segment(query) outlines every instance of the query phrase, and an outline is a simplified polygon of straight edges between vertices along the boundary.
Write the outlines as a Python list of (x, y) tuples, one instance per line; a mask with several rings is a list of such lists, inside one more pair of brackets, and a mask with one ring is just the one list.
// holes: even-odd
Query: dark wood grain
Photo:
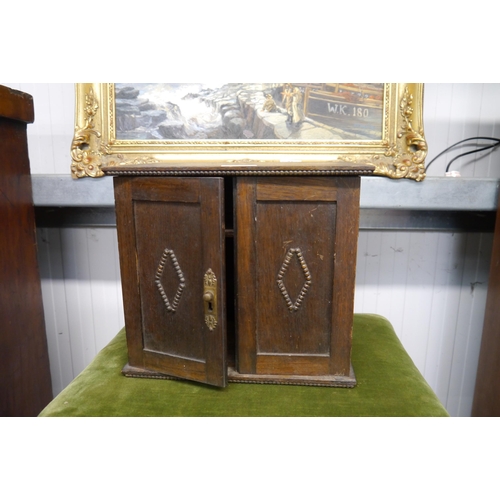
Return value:
[[(218, 178), (194, 179), (139, 179), (116, 178), (115, 185), (117, 219), (130, 366), (154, 370), (175, 376), (222, 386), (226, 385), (226, 354), (224, 238), (223, 199), (223, 180)], [(205, 323), (203, 295), (203, 278), (209, 268), (216, 274), (218, 289), (217, 311), (218, 323), (214, 330), (210, 330)], [(173, 310), (168, 308), (173, 306), (178, 293), (178, 302)], [(167, 301), (158, 288), (158, 279)], [(161, 266), (160, 279), (158, 273)]]
[(472, 411), (472, 416), (485, 417), (500, 416), (500, 196), (499, 199), (496, 220), (487, 297), (483, 330)]
[(0, 416), (35, 416), (52, 400), (52, 393), (39, 270), (37, 261), (35, 223), (27, 142), (27, 122), (33, 121), (33, 102), (30, 96), (0, 86), (0, 240), (0, 371)]
[(332, 319), (333, 331), (331, 347), (331, 354), (330, 373), (334, 374), (345, 375), (349, 373), (352, 341), (352, 329), (354, 309), (354, 295), (356, 268), (357, 246), (359, 231), (359, 213), (360, 177), (334, 179), (338, 187), (336, 239), (334, 257), (334, 275), (332, 309)]
[(262, 176), (274, 177), (279, 176), (329, 176), (372, 176), (376, 167), (370, 166), (354, 166), (347, 162), (343, 165), (329, 165), (326, 160), (315, 164), (298, 164), (294, 162), (279, 161), (279, 164), (268, 162), (263, 164), (247, 165), (242, 166), (232, 162), (228, 164), (221, 165), (220, 161), (215, 160), (211, 164), (202, 165), (198, 163), (178, 165), (163, 164), (110, 167), (101, 167), (107, 175), (120, 176), (172, 177), (203, 176), (243, 176), (247, 177)]
[[(236, 371), (233, 366), (228, 365), (228, 382), (239, 383), (262, 384), (285, 385), (304, 385), (309, 386), (340, 387), (351, 388), (356, 386), (356, 380), (354, 372), (352, 368), (348, 376), (334, 375), (317, 376), (297, 375), (275, 375), (243, 374)], [(163, 374), (159, 372), (127, 366), (124, 371), (125, 376), (133, 378), (148, 378), (170, 380), (183, 380), (181, 378)]]
[[(357, 238), (359, 223), (359, 178), (283, 178), (275, 179), (255, 178), (239, 179), (237, 180), (236, 231), (238, 309), (237, 314), (238, 371), (243, 374), (325, 376), (332, 375), (349, 376)], [(288, 296), (288, 303), (283, 290), (283, 286)]]
[(256, 181), (245, 178), (246, 182), (237, 182), (234, 193), (235, 217), (236, 222), (235, 233), (235, 246), (236, 288), (236, 353), (238, 370), (244, 373), (256, 373), (256, 359), (257, 347), (255, 334), (257, 318), (255, 309), (256, 295), (256, 288), (254, 284), (254, 277), (256, 273), (256, 242), (254, 234), (249, 228), (254, 227), (256, 215)]
[(34, 109), (32, 96), (23, 92), (0, 85), (0, 115), (1, 117), (25, 123), (33, 123), (34, 119)]
[[(269, 202), (261, 199), (257, 199), (257, 220), (255, 225), (257, 246), (256, 300), (258, 352), (265, 354), (308, 354), (313, 355), (330, 354), (330, 344), (333, 273), (333, 256), (335, 249), (336, 203), (299, 201), (296, 197), (295, 201), (279, 202)], [(279, 272), (288, 256), (290, 260), (282, 280), (291, 302), (295, 303), (307, 282), (305, 271), (300, 264), (305, 265), (311, 276), (310, 286), (305, 291), (303, 299), (297, 310), (291, 312), (277, 282)], [(288, 253), (293, 249), (301, 250), (302, 261), (297, 253)]]
[[(227, 179), (205, 177), (183, 178), (136, 178), (124, 176), (115, 179), (115, 194), (129, 356), (129, 364), (124, 370), (126, 376), (183, 378), (220, 385), (227, 383), (226, 356), (231, 366), (229, 380), (251, 383), (322, 385), (352, 387), (355, 382), (350, 360), (359, 205), (359, 178), (325, 177), (254, 177)], [(218, 277), (218, 328), (213, 332), (204, 328), (202, 275), (210, 266)], [(168, 310), (179, 284), (179, 272), (187, 283), (175, 312)], [(162, 258), (161, 284), (167, 303), (158, 291), (155, 275)], [(224, 215), (230, 219), (234, 209), (234, 221), (225, 232)], [(231, 271), (226, 284), (225, 265)], [(174, 251), (176, 265), (170, 261)], [(236, 326), (228, 332), (227, 324)]]

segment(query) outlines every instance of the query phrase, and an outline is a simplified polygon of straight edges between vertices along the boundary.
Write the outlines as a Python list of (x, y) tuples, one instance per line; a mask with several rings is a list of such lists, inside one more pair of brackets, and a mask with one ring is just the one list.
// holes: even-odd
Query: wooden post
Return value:
[(0, 277), (0, 416), (35, 416), (52, 400), (52, 392), (39, 271), (37, 260), (35, 221), (26, 132), (27, 124), (34, 121), (33, 101), (31, 95), (0, 86)]

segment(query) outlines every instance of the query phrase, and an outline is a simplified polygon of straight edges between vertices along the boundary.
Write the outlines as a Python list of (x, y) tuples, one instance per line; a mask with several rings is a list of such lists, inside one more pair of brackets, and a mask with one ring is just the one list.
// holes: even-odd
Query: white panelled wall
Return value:
[[(388, 318), (415, 363), (452, 416), (470, 416), (485, 307), (492, 242), (492, 234), (469, 233), (398, 231), (361, 231), (359, 237), (355, 311), (380, 314)], [(107, 344), (124, 324), (116, 232), (115, 228), (68, 228), (54, 229), (38, 228), (39, 260), (54, 394), (58, 394), (92, 359), (99, 350)], [(451, 144), (470, 136), (500, 137), (500, 84), (425, 84), (424, 121), (430, 159)], [(35, 123), (27, 128), (32, 174), (70, 174), (70, 148), (74, 126), (74, 86), (70, 84), (19, 84), (5, 84), (33, 95), (35, 106)], [(500, 151), (471, 155), (453, 164), (453, 169), (469, 177), (500, 177)], [(443, 176), (447, 161), (456, 155), (456, 151), (445, 156), (431, 166), (428, 176)]]
[(470, 416), (483, 322), (493, 234), (479, 234), (428, 232), (361, 231), (359, 239), (355, 304), (355, 312), (373, 312), (387, 317), (393, 325), (404, 346), (423, 375), (451, 414)]
[(55, 396), (74, 379), (124, 325), (118, 255), (118, 247), (116, 229), (112, 228), (39, 228), (37, 232), (39, 261), (53, 390)]

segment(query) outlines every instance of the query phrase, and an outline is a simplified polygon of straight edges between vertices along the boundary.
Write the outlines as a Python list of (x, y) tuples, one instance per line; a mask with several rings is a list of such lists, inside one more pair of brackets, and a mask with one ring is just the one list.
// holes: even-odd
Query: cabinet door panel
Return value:
[[(226, 385), (224, 287), (224, 247), (223, 188), (222, 179), (176, 179), (116, 178), (115, 191), (127, 335), (129, 350), (129, 363), (132, 367), (155, 371), (174, 376), (221, 386)], [(205, 322), (205, 276), (215, 277), (215, 299), (210, 304), (212, 318), (217, 318), (216, 322)]]
[[(257, 351), (261, 353), (294, 354), (330, 354), (329, 343), (332, 317), (331, 310), (332, 281), (336, 208), (335, 203), (258, 200), (256, 206), (256, 223), (258, 283), (256, 292), (257, 322)], [(318, 230), (321, 228), (330, 228), (330, 230)]]
[(238, 337), (238, 368), (240, 372), (257, 374), (322, 376), (327, 375), (350, 375), (350, 354), (359, 205), (359, 179), (319, 178), (289, 178), (285, 179), (238, 179), (236, 203), (237, 223)]

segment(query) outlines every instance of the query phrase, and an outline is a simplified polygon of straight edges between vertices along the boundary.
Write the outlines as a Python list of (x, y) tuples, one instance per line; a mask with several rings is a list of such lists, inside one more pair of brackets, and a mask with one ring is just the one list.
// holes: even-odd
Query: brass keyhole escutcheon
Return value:
[(209, 312), (213, 312), (214, 308), (213, 309), (214, 294), (210, 291), (206, 291), (203, 296), (203, 298), (205, 302), (207, 305)]
[(204, 310), (205, 322), (210, 330), (214, 330), (217, 324), (217, 280), (215, 275), (210, 268), (205, 274), (204, 279), (204, 294), (203, 292)]

